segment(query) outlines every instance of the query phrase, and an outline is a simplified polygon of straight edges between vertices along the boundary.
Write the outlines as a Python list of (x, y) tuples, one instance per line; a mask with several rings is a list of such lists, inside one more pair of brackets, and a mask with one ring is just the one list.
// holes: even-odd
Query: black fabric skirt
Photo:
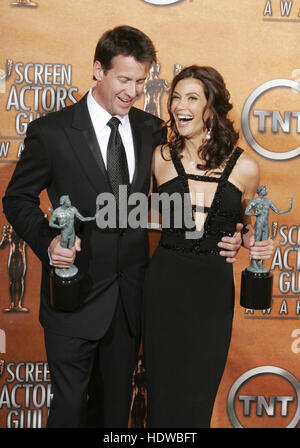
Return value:
[(143, 329), (144, 359), (147, 381), (147, 427), (157, 427), (202, 428), (209, 427), (215, 399), (225, 366), (231, 335), (234, 304), (234, 286), (232, 265), (219, 255), (197, 255), (178, 252), (174, 250), (158, 247), (150, 263), (146, 274), (143, 301)]

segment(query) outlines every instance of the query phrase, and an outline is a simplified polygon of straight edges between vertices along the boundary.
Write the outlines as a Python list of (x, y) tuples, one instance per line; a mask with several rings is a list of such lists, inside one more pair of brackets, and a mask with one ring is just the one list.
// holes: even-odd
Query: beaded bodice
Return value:
[[(218, 254), (221, 250), (217, 245), (223, 236), (233, 236), (236, 224), (240, 218), (241, 210), (241, 191), (233, 184), (228, 179), (237, 161), (243, 150), (239, 148), (236, 148), (227, 162), (224, 169), (219, 177), (207, 176), (186, 173), (182, 163), (171, 150), (172, 161), (177, 172), (177, 176), (159, 186), (158, 191), (161, 198), (161, 193), (167, 193), (171, 198), (174, 193), (179, 194), (182, 201), (182, 207), (178, 207), (178, 202), (169, 201), (167, 209), (161, 200), (160, 211), (162, 215), (162, 234), (160, 242), (160, 246), (171, 249), (184, 252), (198, 254)], [(214, 193), (207, 194), (212, 198), (209, 206), (205, 205), (205, 200), (201, 205), (192, 203), (191, 194), (191, 184), (196, 181), (197, 183), (197, 196), (199, 192), (201, 198), (201, 185), (205, 188), (204, 182), (209, 182), (214, 183)], [(198, 228), (196, 216), (202, 215), (202, 227)], [(164, 216), (167, 212), (169, 216), (169, 225), (164, 225)], [(178, 213), (181, 213), (181, 225), (178, 225)]]

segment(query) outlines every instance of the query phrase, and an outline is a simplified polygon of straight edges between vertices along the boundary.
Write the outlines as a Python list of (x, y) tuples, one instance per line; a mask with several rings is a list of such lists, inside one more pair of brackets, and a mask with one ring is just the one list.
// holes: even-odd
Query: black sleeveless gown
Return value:
[[(220, 250), (217, 245), (223, 236), (232, 236), (241, 213), (241, 191), (227, 180), (242, 150), (236, 147), (219, 178), (187, 174), (180, 160), (176, 159), (171, 150), (172, 158), (178, 176), (159, 186), (159, 193), (180, 193), (182, 197), (189, 197), (189, 181), (206, 182), (214, 182), (216, 190), (210, 207), (201, 207), (190, 204), (193, 211), (201, 211), (206, 214), (202, 237), (195, 239), (186, 239), (186, 228), (163, 228), (160, 243), (151, 260), (146, 274), (143, 301), (143, 332), (144, 358), (147, 381), (147, 427), (188, 427), (200, 428), (209, 427), (215, 398), (225, 365), (231, 337), (234, 302), (234, 288), (232, 264), (226, 262), (226, 258), (219, 255)], [(174, 215), (174, 208), (169, 211)]]

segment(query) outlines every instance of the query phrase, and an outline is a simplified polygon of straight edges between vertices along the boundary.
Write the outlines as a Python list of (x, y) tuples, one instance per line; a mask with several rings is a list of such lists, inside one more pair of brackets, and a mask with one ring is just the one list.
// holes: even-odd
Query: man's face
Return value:
[(171, 111), (175, 120), (176, 126), (179, 133), (183, 136), (189, 139), (199, 139), (197, 145), (200, 145), (205, 136), (205, 130), (203, 120), (203, 112), (207, 102), (202, 82), (195, 78), (186, 78), (177, 82), (172, 95), (171, 106)]
[(94, 75), (97, 81), (96, 87), (93, 91), (93, 95), (96, 101), (108, 112), (112, 115), (118, 115), (123, 116), (127, 114), (134, 103), (143, 93), (145, 81), (150, 67), (150, 63), (137, 61), (134, 57), (119, 55), (113, 58), (112, 62), (112, 66), (108, 71), (104, 71), (99, 61), (95, 61), (94, 66)]

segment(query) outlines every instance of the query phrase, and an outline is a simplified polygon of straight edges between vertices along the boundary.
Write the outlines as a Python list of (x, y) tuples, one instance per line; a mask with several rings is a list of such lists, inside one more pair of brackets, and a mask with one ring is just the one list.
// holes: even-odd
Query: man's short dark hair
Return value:
[(109, 70), (112, 65), (112, 59), (116, 56), (120, 55), (133, 57), (140, 62), (148, 62), (151, 64), (156, 61), (156, 51), (150, 38), (143, 32), (135, 28), (128, 26), (119, 26), (111, 30), (106, 31), (99, 40), (95, 51), (94, 62), (99, 60), (104, 70)]

